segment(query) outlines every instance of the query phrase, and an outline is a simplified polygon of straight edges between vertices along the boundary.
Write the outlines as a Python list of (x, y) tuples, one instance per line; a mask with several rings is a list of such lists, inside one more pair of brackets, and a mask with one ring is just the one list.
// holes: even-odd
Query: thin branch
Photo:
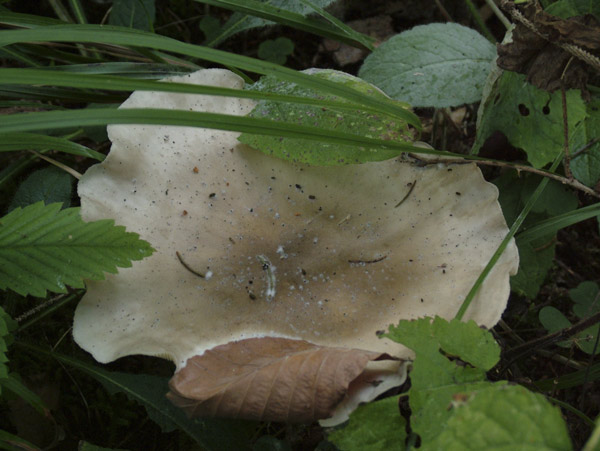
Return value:
[(518, 171), (529, 172), (555, 180), (563, 184), (570, 186), (575, 189), (579, 190), (593, 197), (600, 198), (600, 193), (597, 192), (576, 180), (571, 180), (565, 177), (553, 173), (527, 166), (492, 160), (467, 160), (451, 158), (444, 158), (424, 159), (409, 152), (408, 156), (417, 161), (419, 165), (424, 166), (428, 165), (441, 164), (451, 165), (456, 164), (467, 164), (474, 163), (480, 165), (508, 168), (514, 169)]
[(512, 362), (534, 351), (539, 348), (543, 348), (567, 339), (592, 326), (600, 321), (600, 312), (590, 316), (567, 328), (562, 329), (558, 331), (529, 341), (516, 346), (506, 351), (504, 357)]

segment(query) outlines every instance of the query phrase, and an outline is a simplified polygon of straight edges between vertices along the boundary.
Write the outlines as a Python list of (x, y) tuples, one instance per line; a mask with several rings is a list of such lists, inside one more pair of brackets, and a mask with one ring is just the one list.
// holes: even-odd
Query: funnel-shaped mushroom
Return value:
[[(194, 366), (193, 356), (211, 357), (206, 351), (239, 340), (268, 337), (302, 340), (318, 346), (371, 351), (360, 355), (360, 369), (347, 372), (346, 388), (368, 361), (382, 358), (382, 352), (400, 359), (410, 358), (409, 350), (377, 335), (397, 320), (429, 316), (453, 317), (472, 285), (508, 230), (497, 201), (497, 189), (485, 181), (476, 165), (417, 168), (399, 159), (338, 167), (308, 167), (273, 158), (237, 142), (238, 133), (196, 128), (131, 125), (108, 127), (113, 146), (106, 161), (87, 170), (79, 185), (84, 220), (112, 218), (151, 243), (157, 251), (150, 257), (100, 282), (88, 282), (88, 292), (75, 311), (74, 339), (102, 363), (131, 354), (159, 355), (174, 360), (179, 373)], [(490, 328), (499, 320), (509, 294), (509, 275), (517, 271), (518, 255), (513, 242), (485, 281), (465, 317)], [(251, 100), (154, 92), (135, 92), (121, 107), (154, 107), (244, 115), (254, 107)], [(228, 71), (213, 69), (171, 79), (176, 81), (239, 88), (243, 80)], [(257, 350), (233, 350), (242, 356)]]

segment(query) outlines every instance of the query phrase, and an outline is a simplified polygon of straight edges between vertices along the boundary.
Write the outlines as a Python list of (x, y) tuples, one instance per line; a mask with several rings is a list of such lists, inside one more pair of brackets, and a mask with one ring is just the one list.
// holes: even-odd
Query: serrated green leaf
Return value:
[(566, 425), (558, 408), (551, 405), (542, 395), (531, 392), (520, 386), (494, 385), (484, 389), (470, 393), (466, 400), (457, 401), (452, 405), (453, 415), (448, 421), (445, 429), (430, 443), (424, 443), (420, 449), (426, 451), (442, 449), (446, 451), (486, 450), (555, 451), (563, 450), (567, 451), (572, 449)]
[(46, 204), (58, 202), (65, 208), (70, 205), (72, 190), (72, 181), (74, 180), (72, 176), (59, 168), (52, 166), (32, 172), (20, 185), (9, 207), (9, 212), (18, 207), (24, 207), (42, 201)]
[(114, 220), (104, 220), (86, 223), (79, 217), (79, 208), (70, 208), (61, 210), (61, 204), (57, 203), (45, 205), (42, 201), (24, 208), (18, 208), (0, 219), (0, 289), (8, 288), (24, 296), (30, 294), (41, 297), (46, 295), (46, 291), (65, 293), (67, 285), (81, 289), (84, 285), (83, 279), (102, 280), (105, 272), (116, 273), (118, 267), (131, 267), (131, 260), (139, 260), (152, 254), (153, 250), (148, 243), (140, 239), (138, 234), (126, 232), (124, 227), (114, 225)]
[[(260, 101), (248, 116), (256, 118), (266, 118), (283, 123), (291, 123), (308, 126), (315, 126), (327, 133), (345, 132), (365, 138), (373, 138), (408, 143), (412, 141), (407, 124), (396, 118), (360, 110), (340, 112), (333, 109), (314, 106)], [(341, 165), (384, 160), (397, 156), (397, 152), (381, 149), (377, 149), (325, 142), (312, 142), (302, 139), (242, 133), (238, 139), (242, 142), (269, 155), (295, 162), (324, 166), (329, 165)], [(291, 83), (283, 82), (273, 77), (268, 76), (262, 78), (248, 89), (327, 100), (343, 101), (339, 98), (334, 96), (324, 96), (320, 93)], [(355, 77), (337, 71), (325, 70), (311, 74), (315, 77), (336, 82), (362, 93), (369, 94), (376, 98), (393, 102), (371, 85)]]
[(114, 0), (109, 18), (109, 24), (148, 31), (153, 29), (153, 25), (156, 13), (154, 0)]
[(398, 397), (392, 397), (360, 406), (351, 414), (349, 422), (345, 427), (336, 430), (329, 434), (328, 440), (334, 443), (340, 451), (385, 451), (404, 450), (406, 437), (406, 420), (399, 414)]
[[(487, 387), (492, 384), (486, 380), (485, 373), (499, 361), (500, 349), (489, 332), (480, 328), (474, 321), (464, 322), (453, 320), (449, 322), (437, 317), (435, 319), (425, 318), (410, 321), (402, 319), (397, 326), (391, 326), (389, 332), (385, 336), (412, 349), (416, 355), (411, 374), (411, 388), (409, 392), (409, 402), (412, 410), (411, 427), (414, 432), (420, 435), (423, 443), (433, 440), (445, 427), (446, 423), (452, 414), (449, 409), (455, 397), (462, 397), (472, 391)], [(461, 366), (445, 357), (440, 351), (443, 351), (471, 364), (480, 367)]]
[(454, 23), (420, 25), (397, 35), (380, 45), (365, 61), (359, 72), (360, 77), (380, 88), (392, 98), (407, 102), (416, 107), (444, 107), (455, 106), (480, 100), (484, 84), (491, 67), (491, 62), (496, 54), (495, 47), (484, 37), (472, 29)]
[[(484, 101), (484, 112), (480, 120), (473, 151), (478, 152), (487, 138), (496, 131), (502, 132), (514, 146), (523, 149), (527, 154), (529, 162), (535, 167), (540, 168), (553, 161), (557, 155), (563, 152), (563, 120), (561, 92), (549, 93), (526, 82), (525, 75), (505, 71), (494, 84), (489, 95)], [(568, 114), (570, 148), (574, 151), (585, 144), (583, 124), (587, 115), (586, 107), (578, 90), (568, 90), (566, 94)]]

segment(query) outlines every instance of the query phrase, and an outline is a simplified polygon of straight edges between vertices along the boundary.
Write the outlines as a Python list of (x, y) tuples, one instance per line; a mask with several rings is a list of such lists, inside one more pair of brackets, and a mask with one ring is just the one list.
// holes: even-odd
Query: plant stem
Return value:
[(510, 29), (512, 25), (511, 23), (496, 4), (494, 0), (485, 0), (487, 5), (491, 8), (493, 12), (500, 21), (505, 27), (508, 31)]

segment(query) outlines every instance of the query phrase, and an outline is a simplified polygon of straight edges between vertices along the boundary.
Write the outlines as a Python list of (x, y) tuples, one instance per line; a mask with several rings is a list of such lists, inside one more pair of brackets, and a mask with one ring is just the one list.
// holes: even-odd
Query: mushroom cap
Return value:
[[(454, 317), (468, 291), (508, 231), (498, 203), (496, 187), (485, 181), (475, 164), (418, 168), (399, 158), (386, 161), (335, 167), (311, 167), (271, 157), (237, 142), (238, 133), (198, 128), (138, 125), (115, 125), (107, 127), (113, 148), (104, 162), (90, 168), (78, 183), (84, 220), (110, 218), (138, 233), (157, 250), (153, 255), (101, 281), (89, 281), (87, 292), (76, 309), (73, 332), (76, 342), (102, 363), (133, 353), (169, 357), (181, 369), (188, 358), (225, 343), (249, 338), (270, 336), (305, 340), (323, 346), (355, 348), (386, 353), (404, 359), (413, 355), (403, 346), (378, 336), (390, 323), (426, 316)], [(489, 328), (499, 321), (509, 294), (509, 278), (518, 268), (518, 253), (513, 240), (483, 284), (464, 317)], [(154, 107), (246, 115), (255, 104), (247, 99), (154, 92), (134, 92), (121, 108)], [(209, 69), (167, 80), (242, 89), (243, 80), (227, 70)], [(183, 265), (206, 276), (202, 279)]]

